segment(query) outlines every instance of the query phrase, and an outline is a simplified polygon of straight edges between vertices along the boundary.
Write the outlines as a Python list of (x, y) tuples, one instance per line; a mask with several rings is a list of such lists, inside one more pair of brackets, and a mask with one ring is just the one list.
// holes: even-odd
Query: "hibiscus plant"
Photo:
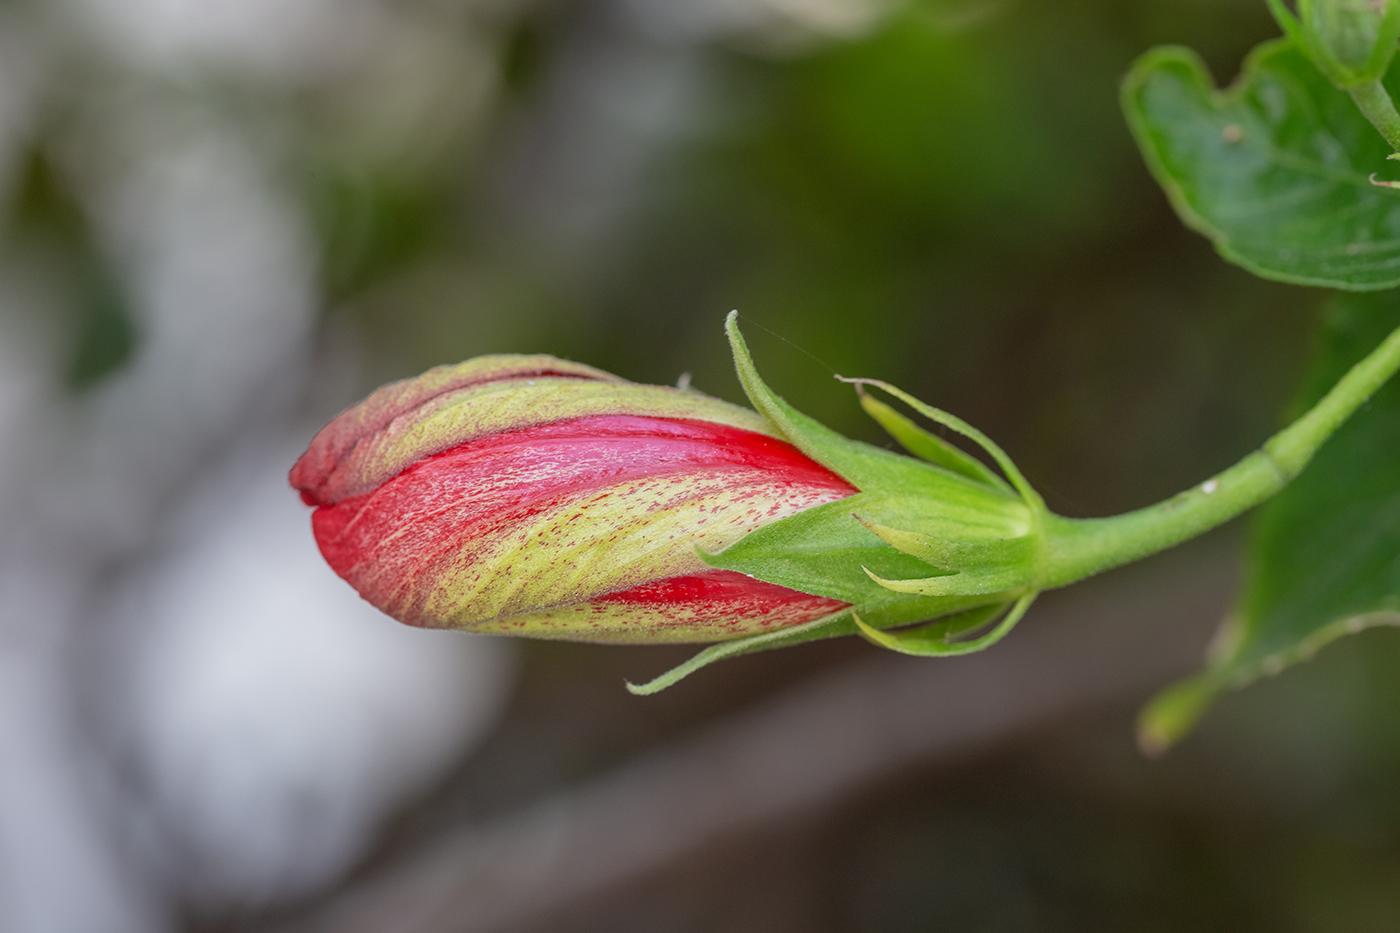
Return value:
[[(1284, 35), (1254, 49), (1233, 86), (1217, 90), (1197, 54), (1180, 47), (1156, 48), (1138, 59), (1123, 83), (1122, 106), (1146, 162), (1185, 224), (1210, 238), (1223, 258), (1265, 278), (1334, 290), (1324, 340), (1299, 397), (1294, 421), (1234, 466), (1158, 504), (1110, 518), (1079, 520), (1055, 516), (999, 446), (965, 422), (879, 380), (851, 378), (858, 403), (908, 452), (908, 456), (847, 439), (804, 415), (764, 384), (732, 314), (727, 332), (751, 411), (684, 388), (639, 385), (585, 365), (543, 356), (485, 356), (384, 387), (322, 429), (293, 470), (291, 480), (311, 506), (316, 539), (331, 566), (377, 607), (411, 625), (613, 643), (707, 642), (695, 659), (633, 691), (651, 693), (720, 658), (840, 635), (859, 635), (882, 647), (912, 655), (949, 656), (984, 649), (1009, 633), (1040, 593), (1164, 550), (1256, 507), (1244, 587), (1200, 674), (1163, 692), (1142, 714), (1141, 737), (1148, 750), (1163, 749), (1184, 734), (1219, 693), (1281, 670), (1341, 635), (1400, 620), (1400, 381), (1400, 310), (1383, 292), (1400, 286), (1400, 168), (1400, 118), (1390, 96), (1400, 85), (1391, 65), (1400, 42), (1400, 0), (1300, 0), (1296, 9), (1268, 0)], [(974, 455), (920, 424), (920, 419), (968, 442)]]

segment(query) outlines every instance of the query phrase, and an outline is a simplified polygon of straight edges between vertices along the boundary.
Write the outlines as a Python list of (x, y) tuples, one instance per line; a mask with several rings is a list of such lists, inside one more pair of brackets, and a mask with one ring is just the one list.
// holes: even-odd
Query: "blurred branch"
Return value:
[(295, 921), (264, 928), (265, 933), (484, 933), (540, 922), (589, 896), (633, 882), (726, 836), (731, 837), (826, 808), (904, 767), (960, 759), (1082, 708), (1114, 701), (1139, 701), (1163, 682), (1197, 666), (1209, 631), (1222, 614), (1234, 580), (1234, 560), (1213, 540), (1047, 597), (1015, 637), (983, 655), (943, 662), (881, 655), (815, 679), (758, 707), (708, 727), (686, 742), (651, 752), (608, 774), (518, 812), (455, 833), (410, 860), (343, 892)]

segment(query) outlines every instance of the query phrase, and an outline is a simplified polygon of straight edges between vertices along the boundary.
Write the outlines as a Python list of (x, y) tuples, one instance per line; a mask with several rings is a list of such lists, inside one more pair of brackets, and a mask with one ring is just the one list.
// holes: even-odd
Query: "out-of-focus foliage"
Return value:
[(286, 468), (312, 429), (355, 393), (355, 350), (315, 336), (325, 297), (317, 267), (328, 254), (314, 224), (315, 191), (334, 166), (359, 179), (381, 173), (416, 190), (464, 172), (446, 164), (468, 148), (494, 94), (494, 48), (517, 14), (514, 7), (302, 0), (168, 4), (143, 0), (0, 2), (0, 746), (0, 928), (22, 932), (89, 929), (166, 933), (192, 918), (247, 911), (323, 889), (362, 857), (386, 818), (455, 760), (492, 724), (511, 677), (501, 643), (437, 641), (385, 623), (326, 571), (286, 490)]
[[(1144, 714), (1148, 743), (1173, 741), (1186, 731), (1220, 689), (1243, 686), (1306, 659), (1337, 638), (1376, 626), (1400, 624), (1400, 465), (1394, 454), (1400, 444), (1400, 382), (1385, 386), (1331, 438), (1300, 477), (1261, 509), (1254, 519), (1247, 578), (1238, 605), (1217, 636), (1206, 672), (1165, 692)], [(1337, 300), (1327, 316), (1320, 344), (1294, 410), (1301, 414), (1400, 324), (1400, 303), (1392, 292), (1370, 296), (1348, 296)]]
[(62, 374), (66, 384), (74, 390), (85, 390), (129, 361), (136, 341), (136, 331), (116, 272), (97, 242), (91, 225), (78, 201), (44, 151), (36, 148), (22, 154), (12, 202), (8, 236), (21, 261), (28, 267), (36, 286), (47, 291), (66, 348)]
[[(1226, 679), (1277, 670), (1296, 657), (1305, 656), (1342, 631), (1357, 631), (1367, 625), (1400, 620), (1400, 459), (1400, 382), (1384, 386), (1327, 444), (1300, 478), (1261, 510), (1255, 523), (1250, 572), (1236, 621), (1225, 635), (1217, 663)], [(1392, 293), (1368, 297), (1339, 298), (1327, 315), (1321, 345), (1304, 382), (1296, 410), (1303, 411), (1400, 323), (1400, 298)]]
[[(1250, 53), (1239, 79), (1225, 91), (1215, 90), (1203, 63), (1188, 48), (1160, 47), (1141, 57), (1123, 84), (1124, 109), (1148, 163), (1185, 222), (1210, 238), (1224, 257), (1266, 278), (1359, 291), (1390, 289), (1398, 284), (1400, 202), (1391, 183), (1375, 179), (1393, 155), (1389, 90), (1375, 83), (1381, 106), (1333, 85), (1350, 86), (1320, 55), (1312, 29), (1338, 25), (1327, 17), (1354, 15), (1331, 6), (1301, 9), (1322, 18), (1303, 29), (1275, 3), (1289, 37), (1262, 43)], [(1394, 620), (1400, 597), (1395, 570), (1400, 550), (1390, 514), (1395, 478), (1392, 386), (1385, 388), (1329, 442), (1301, 477), (1258, 515), (1248, 571), (1248, 589), (1214, 645), (1206, 673), (1163, 692), (1143, 713), (1141, 734), (1147, 748), (1162, 748), (1184, 735), (1225, 685), (1239, 686), (1304, 659), (1339, 636)], [(1328, 321), (1303, 395), (1314, 403), (1355, 363), (1380, 344), (1397, 324), (1391, 299), (1341, 301)], [(1394, 55), (1394, 34), (1387, 31), (1374, 54), (1374, 81)], [(1400, 28), (1400, 8), (1385, 4), (1355, 15), (1389, 24)]]
[[(669, 382), (688, 370), (701, 388), (739, 400), (715, 322), (737, 306), (779, 390), (834, 428), (884, 442), (830, 375), (878, 375), (979, 424), (991, 424), (1032, 473), (1054, 474), (1067, 512), (1109, 512), (1164, 495), (1219, 465), (1219, 446), (1262, 431), (1289, 377), (1270, 360), (1297, 353), (1307, 296), (1258, 286), (1214, 261), (1179, 230), (1146, 176), (1117, 109), (1117, 82), (1133, 56), (1154, 39), (1177, 35), (1208, 47), (1221, 69), (1233, 69), (1250, 42), (1275, 29), (1257, 4), (1159, 3), (1129, 9), (1091, 1), (1061, 4), (976, 4), (981, 16), (950, 23), (937, 7), (912, 6), (856, 42), (827, 43), (781, 59), (706, 47), (695, 68), (678, 110), (691, 114), (683, 130), (661, 129), (609, 215), (581, 243), (567, 238), (546, 209), (519, 210), (522, 189), (556, 191), (549, 164), (536, 157), (533, 176), (520, 182), (491, 166), (465, 189), (439, 191), (451, 221), (433, 249), (332, 308), (396, 363), (383, 374), (404, 375), (441, 361), (493, 350), (548, 349), (648, 381)], [(535, 156), (533, 129), (563, 92), (548, 81), (581, 58), (568, 17), (555, 12), (530, 27), (542, 77), (530, 93), (502, 97), (500, 151)], [(1147, 418), (1127, 417), (1137, 404), (1152, 408)]]

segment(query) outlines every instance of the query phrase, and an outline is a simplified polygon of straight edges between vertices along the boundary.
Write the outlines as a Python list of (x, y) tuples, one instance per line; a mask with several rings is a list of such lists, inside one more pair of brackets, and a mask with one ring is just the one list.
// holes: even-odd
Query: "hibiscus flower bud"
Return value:
[[(485, 356), (381, 388), (323, 428), (291, 471), (291, 483), (314, 508), (313, 531), (328, 564), (374, 605), (401, 621), (421, 626), (602, 642), (719, 642), (632, 692), (652, 694), (716, 659), (852, 633), (888, 649), (919, 656), (957, 656), (986, 648), (1010, 632), (1042, 590), (1060, 587), (1174, 546), (1230, 519), (1282, 489), (1333, 431), (1400, 367), (1400, 333), (1350, 370), (1314, 409), (1234, 466), (1156, 505), (1107, 518), (1071, 519), (1054, 515), (1003, 450), (975, 428), (885, 382), (853, 378), (862, 405), (913, 457), (848, 439), (794, 409), (759, 378), (732, 312), (726, 324), (740, 382), (757, 412), (682, 389), (635, 384), (592, 368), (546, 356)], [(1000, 472), (920, 426), (866, 389), (875, 388), (927, 419), (977, 444)]]
[(695, 392), (632, 383), (592, 368), (546, 356), (487, 356), (383, 387), (326, 425), (291, 471), (291, 483), (315, 510), (312, 529), (327, 563), (370, 603), (410, 625), (605, 642), (710, 642), (811, 622), (847, 609), (846, 602), (777, 585), (707, 564), (701, 553), (720, 551), (762, 526), (857, 493), (855, 487), (781, 438), (768, 421), (752, 411)]
[[(634, 692), (654, 692), (718, 658), (838, 635), (857, 634), (892, 650), (921, 655), (962, 654), (988, 646), (1011, 630), (1042, 587), (1045, 506), (1003, 452), (973, 428), (885, 383), (856, 380), (864, 408), (918, 459), (844, 438), (790, 407), (760, 380), (732, 314), (727, 325), (741, 383), (757, 412), (682, 389), (635, 384), (589, 367), (545, 356), (486, 356), (383, 387), (321, 429), (290, 475), (313, 512), (314, 535), (329, 565), (383, 612), (412, 625), (574, 640), (625, 643), (720, 642)], [(870, 384), (984, 447), (1007, 478), (865, 393)]]

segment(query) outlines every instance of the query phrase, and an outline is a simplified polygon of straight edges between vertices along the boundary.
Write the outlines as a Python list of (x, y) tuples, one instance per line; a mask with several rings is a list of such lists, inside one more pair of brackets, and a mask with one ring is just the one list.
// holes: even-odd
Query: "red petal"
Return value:
[(641, 585), (597, 598), (593, 603), (616, 604), (659, 609), (688, 610), (698, 617), (749, 629), (755, 620), (767, 627), (781, 627), (815, 620), (847, 607), (848, 603), (801, 592), (763, 581), (732, 571), (716, 569), (697, 574), (674, 577)]
[[(493, 566), (489, 546), (544, 512), (635, 478), (674, 477), (673, 494), (681, 500), (718, 480), (739, 489), (772, 490), (775, 483), (814, 506), (856, 493), (853, 487), (785, 442), (733, 427), (706, 422), (626, 416), (603, 416), (554, 423), (471, 441), (417, 463), (370, 494), (319, 508), (312, 519), (317, 539), (329, 564), (373, 603), (403, 621), (432, 625), (445, 622), (420, 617), (426, 593), (434, 589), (445, 568), (480, 550), (483, 574), (509, 573), (510, 567)], [(667, 582), (668, 589), (646, 591), (649, 598), (670, 593), (680, 601), (776, 599), (776, 592), (795, 593), (737, 575), (749, 590), (737, 590), (735, 580), (716, 590), (716, 578), (702, 574), (703, 583)], [(759, 525), (772, 500), (757, 497), (749, 508)], [(618, 585), (600, 579), (597, 596)], [(549, 608), (521, 606), (523, 612)]]

